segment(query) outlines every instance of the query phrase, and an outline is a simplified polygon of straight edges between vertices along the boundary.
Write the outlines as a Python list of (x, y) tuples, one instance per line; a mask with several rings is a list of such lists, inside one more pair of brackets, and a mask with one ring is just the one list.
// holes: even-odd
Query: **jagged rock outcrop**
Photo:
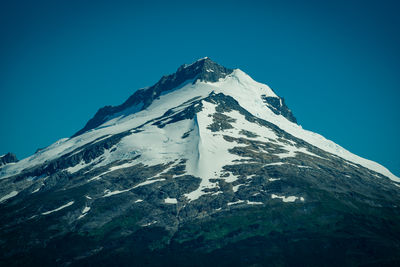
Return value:
[(284, 98), (271, 97), (263, 96), (263, 98), (266, 104), (268, 104), (268, 106), (275, 114), (284, 116), (286, 118), (290, 121), (294, 123), (298, 123), (296, 119), (289, 108), (287, 106), (285, 103)]
[(9, 153), (6, 154), (2, 156), (0, 156), (0, 166), (10, 163), (18, 162), (18, 160), (15, 154), (9, 152)]

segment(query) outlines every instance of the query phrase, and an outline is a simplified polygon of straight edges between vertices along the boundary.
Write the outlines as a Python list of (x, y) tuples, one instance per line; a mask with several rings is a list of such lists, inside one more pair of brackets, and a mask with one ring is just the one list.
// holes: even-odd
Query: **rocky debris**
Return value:
[(235, 119), (230, 118), (229, 116), (225, 115), (222, 113), (217, 112), (212, 115), (213, 119), (213, 123), (206, 127), (209, 129), (213, 132), (222, 131), (227, 129), (231, 129), (234, 127), (230, 124), (236, 121), (235, 120)]

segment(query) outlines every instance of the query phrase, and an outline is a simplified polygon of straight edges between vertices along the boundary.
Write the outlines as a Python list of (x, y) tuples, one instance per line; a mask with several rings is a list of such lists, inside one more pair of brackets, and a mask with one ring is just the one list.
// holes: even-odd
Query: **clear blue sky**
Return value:
[(71, 0), (45, 1), (0, 1), (0, 154), (12, 151), (20, 158), (31, 155), (37, 148), (47, 146), (61, 138), (70, 136), (84, 125), (101, 106), (120, 104), (139, 88), (154, 84), (162, 75), (174, 72), (180, 65), (207, 56), (226, 67), (242, 69), (256, 80), (270, 85), (279, 95), (284, 97), (302, 126), (319, 133), (359, 155), (381, 163), (400, 176), (400, 107), (399, 103), (400, 89), (400, 8), (396, 1), (308, 1), (142, 1), (75, 1)]

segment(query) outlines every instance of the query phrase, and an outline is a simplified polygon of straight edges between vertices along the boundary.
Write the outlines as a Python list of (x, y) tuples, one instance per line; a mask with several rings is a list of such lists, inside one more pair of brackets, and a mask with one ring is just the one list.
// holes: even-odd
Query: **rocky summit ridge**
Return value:
[(206, 57), (188, 65), (183, 65), (173, 74), (164, 76), (154, 85), (137, 91), (121, 105), (102, 107), (85, 126), (72, 137), (63, 139), (18, 162), (5, 162), (0, 169), (0, 265), (15, 266), (55, 265), (68, 266), (104, 265), (137, 266), (187, 266), (340, 265), (366, 265), (371, 264), (394, 265), (400, 263), (400, 180), (381, 165), (357, 156), (319, 135), (302, 128), (282, 98), (266, 85), (255, 81), (240, 69), (227, 69)]
[(185, 64), (179, 67), (175, 73), (163, 76), (156, 84), (148, 88), (141, 89), (137, 91), (122, 104), (118, 106), (106, 106), (100, 109), (90, 121), (86, 124), (84, 128), (75, 133), (72, 137), (79, 135), (104, 123), (110, 116), (134, 106), (141, 104), (139, 110), (142, 110), (146, 108), (157, 98), (163, 93), (173, 89), (181, 85), (186, 82), (190, 81), (194, 83), (198, 81), (211, 82), (215, 82), (229, 74), (234, 70), (228, 69), (216, 63), (206, 56), (189, 65)]

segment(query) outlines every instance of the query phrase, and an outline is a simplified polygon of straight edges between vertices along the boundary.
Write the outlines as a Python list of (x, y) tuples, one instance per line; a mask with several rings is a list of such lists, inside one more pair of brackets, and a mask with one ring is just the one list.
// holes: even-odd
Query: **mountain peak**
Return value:
[[(225, 67), (215, 62), (208, 57), (204, 57), (190, 64), (185, 64), (179, 67), (176, 73), (175, 72), (176, 76), (183, 76), (187, 77), (187, 80), (194, 79), (193, 83), (198, 81), (213, 82), (217, 82), (220, 78), (224, 78), (228, 74), (232, 73), (232, 69), (225, 68)], [(172, 78), (174, 78), (174, 74), (172, 74)]]
[[(77, 136), (87, 131), (98, 127), (108, 121), (120, 116), (125, 116), (145, 109), (151, 105), (153, 101), (157, 99), (162, 95), (166, 93), (180, 88), (190, 83), (194, 85), (198, 82), (209, 83), (215, 83), (231, 74), (235, 80), (239, 80), (243, 83), (265, 89), (266, 91), (260, 91), (262, 100), (267, 108), (277, 115), (281, 115), (291, 122), (297, 123), (296, 119), (289, 108), (286, 105), (283, 98), (277, 96), (268, 86), (257, 83), (249, 76), (238, 69), (235, 70), (227, 68), (215, 62), (208, 57), (203, 57), (190, 64), (184, 64), (179, 67), (175, 73), (168, 75), (164, 75), (157, 83), (150, 87), (140, 89), (132, 95), (122, 104), (118, 106), (106, 106), (98, 110), (94, 117), (88, 121), (84, 128), (75, 133), (72, 137)], [(245, 93), (246, 97), (256, 97), (253, 91), (249, 95)]]
[(71, 137), (77, 136), (89, 130), (97, 127), (115, 115), (129, 108), (137, 106), (140, 111), (146, 108), (164, 92), (166, 92), (178, 87), (186, 82), (190, 81), (194, 84), (199, 81), (206, 82), (216, 82), (220, 79), (225, 77), (233, 72), (233, 69), (226, 68), (213, 61), (208, 57), (204, 57), (190, 64), (185, 64), (180, 66), (175, 73), (168, 75), (164, 75), (157, 83), (150, 87), (138, 90), (122, 104), (118, 106), (106, 106), (98, 110), (94, 117), (80, 130)]

